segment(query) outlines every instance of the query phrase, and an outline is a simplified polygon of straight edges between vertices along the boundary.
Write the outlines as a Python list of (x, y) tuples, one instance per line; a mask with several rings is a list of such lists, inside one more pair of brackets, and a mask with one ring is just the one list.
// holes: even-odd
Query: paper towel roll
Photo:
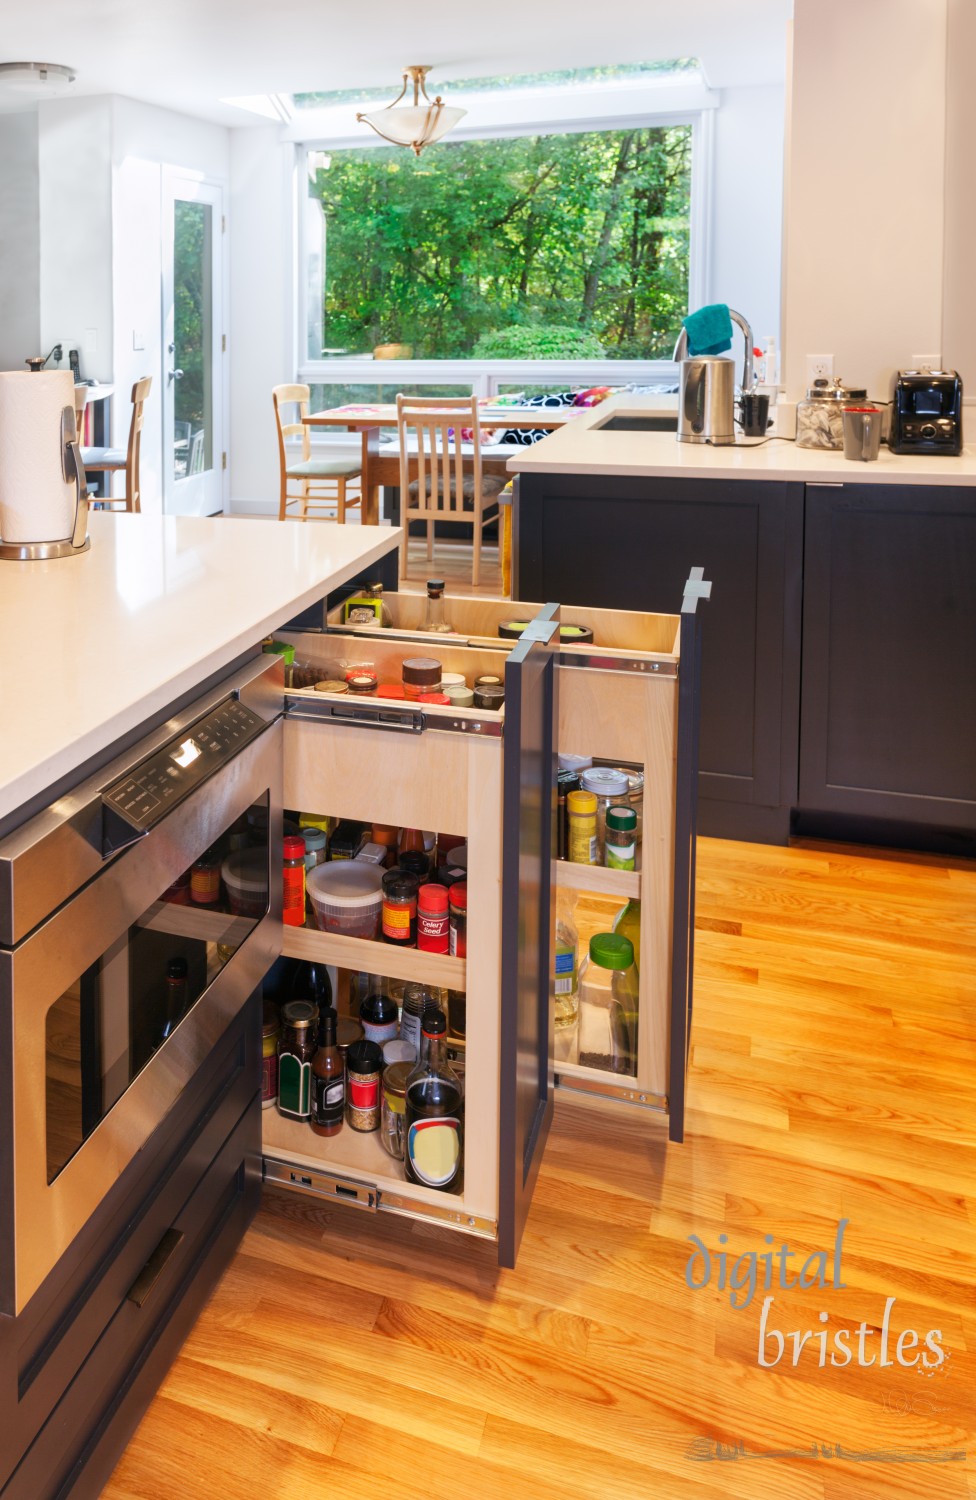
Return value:
[(46, 542), (68, 539), (72, 532), (77, 494), (74, 483), (65, 483), (62, 470), (61, 420), (63, 407), (74, 407), (74, 379), (70, 371), (34, 372), (0, 372), (0, 540), (11, 543)]

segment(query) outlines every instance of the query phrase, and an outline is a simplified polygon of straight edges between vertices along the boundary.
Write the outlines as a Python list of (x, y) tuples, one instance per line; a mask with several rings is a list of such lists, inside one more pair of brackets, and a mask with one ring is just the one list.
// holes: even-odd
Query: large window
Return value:
[(309, 205), (306, 225), (307, 359), (370, 355), (377, 346), (396, 346), (399, 357), (420, 360), (667, 360), (688, 307), (692, 126), (685, 123), (556, 134), (533, 134), (442, 143), (417, 158), (397, 147), (307, 152)]

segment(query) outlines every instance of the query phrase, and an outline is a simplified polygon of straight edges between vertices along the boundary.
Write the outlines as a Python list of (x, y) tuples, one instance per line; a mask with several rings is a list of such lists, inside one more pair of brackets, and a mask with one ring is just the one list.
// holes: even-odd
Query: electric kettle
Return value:
[[(675, 346), (673, 359), (680, 362), (680, 387), (677, 436), (679, 442), (729, 445), (735, 442), (734, 414), (735, 404), (735, 367), (732, 360), (723, 356), (708, 355), (687, 357), (687, 333), (683, 328)], [(742, 388), (744, 392), (751, 391), (753, 383), (753, 339), (751, 327), (741, 315), (729, 308), (730, 317), (742, 330), (745, 342)]]

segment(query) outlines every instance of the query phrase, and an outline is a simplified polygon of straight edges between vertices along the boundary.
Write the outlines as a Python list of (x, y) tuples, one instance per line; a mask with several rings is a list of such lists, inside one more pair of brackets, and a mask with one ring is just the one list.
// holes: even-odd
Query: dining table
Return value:
[[(349, 404), (310, 413), (302, 419), (309, 428), (333, 428), (360, 433), (362, 446), (361, 494), (363, 524), (378, 524), (380, 512), (380, 489), (385, 486), (398, 489), (400, 481), (399, 445), (382, 439), (382, 429), (398, 426), (396, 404)], [(518, 450), (518, 445), (490, 442), (490, 431), (523, 430), (553, 431), (580, 414), (586, 408), (492, 404), (479, 407), (479, 421), (482, 433), (481, 450), (484, 473), (507, 474), (507, 462)]]

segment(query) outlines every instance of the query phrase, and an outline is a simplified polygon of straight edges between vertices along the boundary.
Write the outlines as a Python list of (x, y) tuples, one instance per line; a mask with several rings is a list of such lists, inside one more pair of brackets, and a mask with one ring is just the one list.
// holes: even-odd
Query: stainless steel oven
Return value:
[(246, 666), (0, 843), (0, 1202), (0, 1312), (19, 1313), (168, 1112), (280, 949), (281, 811), (281, 667), (266, 656)]

